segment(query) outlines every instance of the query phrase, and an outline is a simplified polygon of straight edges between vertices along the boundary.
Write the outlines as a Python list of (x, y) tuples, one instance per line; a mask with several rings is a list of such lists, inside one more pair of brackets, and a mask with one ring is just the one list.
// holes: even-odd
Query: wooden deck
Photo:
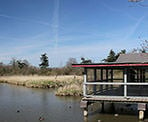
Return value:
[(83, 97), (82, 99), (83, 101), (94, 102), (98, 101), (99, 102), (115, 102), (130, 103), (148, 103), (148, 97), (126, 97), (128, 98), (121, 97), (117, 97), (119, 96), (115, 97), (116, 96), (112, 97), (100, 96), (101, 97), (98, 96), (94, 97), (96, 96), (90, 97), (92, 96), (88, 97)]
[[(103, 112), (104, 108), (104, 103), (106, 102), (117, 103), (138, 104), (139, 118), (140, 120), (144, 118), (144, 112), (147, 108), (148, 100), (148, 62), (147, 60), (144, 64), (145, 55), (147, 58), (148, 54), (136, 54), (136, 56), (132, 54), (133, 55), (129, 54), (122, 57), (116, 62), (108, 63), (88, 64), (76, 64), (72, 66), (75, 67), (83, 67), (84, 69), (83, 76), (84, 74), (83, 92), (83, 96), (82, 100), (80, 104), (80, 107), (84, 109), (84, 116), (88, 116), (88, 106), (92, 103), (96, 102), (100, 102), (102, 107), (101, 106)], [(139, 56), (138, 58), (136, 57)], [(141, 60), (136, 60), (139, 59)]]

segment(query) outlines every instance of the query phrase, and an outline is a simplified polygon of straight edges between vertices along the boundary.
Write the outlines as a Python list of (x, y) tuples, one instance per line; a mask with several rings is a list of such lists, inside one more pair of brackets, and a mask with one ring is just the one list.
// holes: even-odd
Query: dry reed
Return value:
[(17, 85), (22, 85), (27, 87), (36, 88), (57, 88), (56, 94), (59, 95), (73, 95), (77, 96), (82, 94), (81, 83), (82, 85), (82, 76), (67, 75), (66, 77), (66, 75), (60, 76), (41, 76), (35, 75), (33, 76), (1, 76), (0, 79), (0, 83), (7, 83)]

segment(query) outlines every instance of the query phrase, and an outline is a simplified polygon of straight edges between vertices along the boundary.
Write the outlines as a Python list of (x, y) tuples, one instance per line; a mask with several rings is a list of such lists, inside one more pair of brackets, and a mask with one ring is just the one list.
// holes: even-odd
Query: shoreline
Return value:
[(83, 78), (82, 76), (68, 75), (52, 76), (42, 76), (34, 75), (30, 75), (28, 76), (0, 76), (0, 83), (6, 83), (14, 85), (23, 86), (30, 88), (40, 88), (45, 89), (54, 88), (56, 92), (55, 91), (55, 95), (62, 96), (81, 96), (82, 94), (82, 84)]

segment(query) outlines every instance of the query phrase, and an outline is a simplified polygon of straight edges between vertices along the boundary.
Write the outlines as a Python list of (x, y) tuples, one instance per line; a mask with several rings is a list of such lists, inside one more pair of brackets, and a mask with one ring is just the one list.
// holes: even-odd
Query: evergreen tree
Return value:
[(48, 69), (49, 64), (48, 57), (46, 53), (45, 53), (43, 54), (42, 54), (40, 58), (41, 62), (41, 64), (39, 64), (40, 68), (46, 69), (47, 67)]
[(109, 53), (109, 54), (106, 59), (103, 59), (103, 61), (108, 62), (112, 62), (116, 61), (116, 56), (115, 52), (111, 49)]
[(126, 50), (124, 49), (122, 50), (118, 53), (117, 54), (111, 49), (108, 56), (107, 57), (107, 58), (102, 60), (102, 61), (109, 62), (115, 62), (121, 53), (122, 54), (126, 54)]
[(118, 53), (117, 52), (116, 59), (118, 58), (120, 54), (126, 54), (126, 50), (124, 49), (122, 50)]

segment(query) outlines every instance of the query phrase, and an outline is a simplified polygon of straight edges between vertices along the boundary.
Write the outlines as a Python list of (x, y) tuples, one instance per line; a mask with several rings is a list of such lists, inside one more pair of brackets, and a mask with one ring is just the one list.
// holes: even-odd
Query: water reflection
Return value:
[(129, 116), (119, 114), (118, 116), (114, 116), (114, 113), (111, 113), (109, 108), (110, 104), (105, 104), (105, 114), (101, 114), (100, 111), (100, 104), (95, 104), (91, 106), (89, 106), (89, 116), (87, 117), (83, 117), (83, 113), (79, 106), (79, 103), (81, 98), (79, 97), (63, 97), (55, 96), (54, 94), (54, 90), (35, 89), (27, 88), (24, 87), (5, 84), (0, 84), (0, 122), (41, 122), (39, 121), (46, 122), (98, 122), (99, 119), (102, 122), (119, 122), (117, 121), (124, 122), (138, 122), (138, 118), (139, 117), (134, 114)]

